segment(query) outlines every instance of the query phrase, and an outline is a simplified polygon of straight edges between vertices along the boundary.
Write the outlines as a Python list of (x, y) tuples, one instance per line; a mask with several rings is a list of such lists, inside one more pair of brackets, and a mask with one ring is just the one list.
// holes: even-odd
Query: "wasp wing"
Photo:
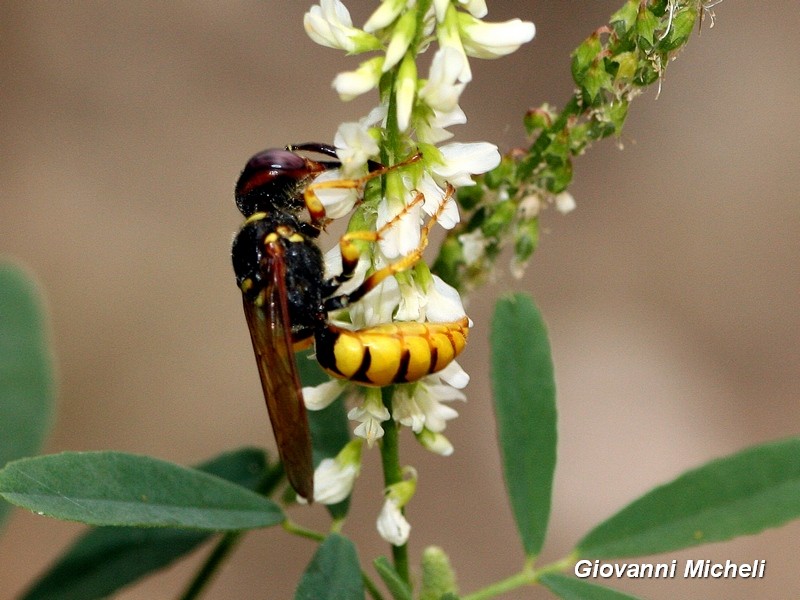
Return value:
[(265, 398), (280, 457), (290, 483), (297, 493), (309, 501), (313, 500), (313, 469), (310, 431), (293, 350), (285, 284), (285, 265), (283, 249), (278, 243), (266, 243), (265, 248), (265, 263), (263, 273), (268, 277), (258, 303), (243, 298), (244, 310), (251, 338)]

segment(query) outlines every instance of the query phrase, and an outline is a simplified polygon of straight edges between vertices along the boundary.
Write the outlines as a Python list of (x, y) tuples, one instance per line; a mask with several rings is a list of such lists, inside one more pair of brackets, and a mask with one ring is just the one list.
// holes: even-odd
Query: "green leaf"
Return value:
[(327, 537), (325, 541), (321, 544), (304, 573), (295, 594), (295, 600), (355, 600), (364, 597), (364, 590), (358, 558), (355, 547), (351, 541), (339, 534), (334, 533)]
[(587, 71), (592, 64), (596, 64), (596, 61), (602, 49), (602, 45), (596, 32), (583, 41), (574, 51), (571, 67), (573, 78), (576, 84), (580, 86), (585, 86), (584, 78)]
[(23, 459), (10, 463), (0, 471), (0, 495), (11, 502), (43, 515), (95, 525), (106, 525), (180, 527), (208, 530), (239, 530), (276, 525), (285, 519), (279, 507), (267, 498), (215, 476), (150, 457), (113, 452), (68, 452), (62, 454)]
[(556, 460), (556, 415), (554, 374), (546, 328), (538, 310), (527, 295), (517, 294), (500, 300), (496, 306), (491, 328), (491, 375), (504, 473), (514, 515), (526, 555), (535, 557), (542, 548), (549, 519), (553, 478)]
[[(307, 411), (311, 431), (313, 459), (315, 468), (325, 458), (334, 458), (350, 440), (349, 422), (347, 416), (347, 411), (342, 398), (338, 398), (326, 408), (318, 411)], [(317, 361), (310, 358), (312, 351), (308, 351), (297, 354), (297, 362), (301, 380), (304, 386), (315, 386), (327, 381), (331, 378), (324, 372)], [(333, 519), (345, 518), (349, 509), (350, 497), (336, 504), (326, 506)]]
[(574, 578), (552, 573), (543, 576), (538, 580), (553, 593), (564, 600), (638, 600), (635, 596), (630, 595), (608, 588)]
[(636, 23), (636, 31), (640, 39), (640, 43), (647, 47), (652, 47), (654, 40), (654, 34), (659, 22), (657, 17), (648, 9), (642, 9), (639, 13)]
[[(44, 312), (38, 291), (33, 281), (18, 267), (8, 263), (0, 263), (0, 467), (13, 460), (35, 454), (40, 450), (51, 425), (55, 392), (53, 377), (52, 356), (48, 349), (46, 338)], [(0, 525), (9, 511), (10, 505), (0, 501)]]
[[(52, 567), (22, 596), (21, 600), (91, 600), (104, 598), (128, 584), (164, 567), (190, 552), (212, 536), (211, 532), (162, 528), (104, 527), (91, 529), (75, 541)], [(196, 468), (255, 491), (266, 478), (268, 472), (264, 451), (253, 448), (244, 448), (218, 456)]]
[(613, 25), (618, 24), (617, 30), (618, 34), (622, 34), (628, 31), (635, 24), (639, 9), (639, 0), (627, 0), (625, 5), (612, 15), (610, 22)]
[(408, 583), (402, 579), (386, 557), (380, 556), (373, 561), (374, 567), (390, 592), (394, 600), (412, 600), (412, 591)]
[(658, 43), (658, 50), (662, 52), (671, 52), (687, 43), (692, 32), (697, 18), (697, 12), (696, 8), (690, 6), (678, 11), (670, 24), (670, 28), (665, 38)]
[(682, 475), (668, 484), (655, 488), (594, 529), (581, 540), (576, 549), (580, 557), (609, 558), (657, 554), (707, 543), (722, 541), (738, 536), (758, 533), (764, 529), (781, 525), (800, 516), (800, 438), (792, 438), (749, 448), (734, 455), (716, 460)]

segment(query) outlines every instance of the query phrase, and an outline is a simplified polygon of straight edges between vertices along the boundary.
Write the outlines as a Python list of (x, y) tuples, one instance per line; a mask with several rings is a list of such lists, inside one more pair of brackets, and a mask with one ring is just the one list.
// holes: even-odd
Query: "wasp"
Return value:
[[(313, 181), (321, 172), (340, 167), (335, 148), (326, 144), (309, 143), (262, 151), (249, 159), (236, 184), (235, 198), (238, 209), (247, 218), (233, 241), (231, 255), (267, 406), (280, 457), (290, 483), (299, 495), (310, 501), (313, 497), (313, 471), (310, 433), (294, 353), (314, 343), (317, 361), (330, 375), (368, 386), (383, 386), (416, 381), (447, 366), (466, 345), (468, 318), (450, 323), (397, 322), (358, 330), (345, 329), (329, 322), (328, 313), (351, 305), (389, 276), (412, 267), (421, 257), (427, 243), (428, 232), (453, 193), (451, 185), (438, 211), (422, 229), (419, 248), (395, 262), (370, 274), (357, 288), (346, 294), (337, 292), (342, 284), (352, 278), (360, 255), (359, 242), (376, 242), (394, 223), (394, 219), (376, 231), (349, 231), (338, 240), (342, 256), (342, 273), (325, 278), (323, 255), (315, 240), (326, 225), (325, 209), (316, 194), (317, 188), (363, 188), (369, 180), (419, 160), (419, 154), (390, 167), (369, 163), (369, 173), (360, 179)], [(298, 152), (314, 153), (324, 156), (325, 160), (312, 160)], [(413, 202), (423, 201), (421, 193)], [(305, 210), (310, 219), (301, 218)]]

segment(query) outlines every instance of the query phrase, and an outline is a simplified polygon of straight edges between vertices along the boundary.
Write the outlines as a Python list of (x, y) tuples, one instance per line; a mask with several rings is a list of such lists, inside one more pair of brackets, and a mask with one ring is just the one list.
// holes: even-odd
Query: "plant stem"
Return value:
[[(245, 531), (233, 531), (223, 535), (189, 585), (181, 596), (179, 600), (194, 600), (200, 596), (212, 579), (217, 570), (235, 547)], [(283, 478), (284, 473), (282, 465), (278, 463), (268, 469), (254, 491), (269, 497)]]
[(462, 597), (462, 600), (486, 600), (498, 595), (535, 582), (534, 571), (523, 570), (505, 579), (501, 580), (471, 594)]
[(201, 594), (213, 578), (218, 568), (234, 548), (242, 536), (243, 531), (236, 531), (224, 534), (215, 547), (180, 598), (180, 600), (193, 600), (200, 597)]
[(533, 569), (533, 559), (530, 559), (525, 565), (521, 571), (505, 579), (496, 582), (468, 595), (462, 596), (462, 600), (486, 600), (526, 585), (534, 585), (542, 576), (552, 572), (557, 572), (565, 569), (575, 562), (576, 557), (572, 554), (560, 560), (549, 564), (537, 569)]
[(365, 588), (367, 592), (373, 600), (383, 600), (383, 597), (376, 585), (362, 569), (362, 578)]
[[(383, 423), (384, 433), (381, 444), (381, 454), (384, 478), (384, 486), (387, 487), (402, 480), (403, 476), (399, 458), (399, 434), (397, 426), (391, 415), (388, 420)], [(400, 546), (391, 545), (394, 566), (399, 576), (410, 585), (410, 574), (407, 543)], [(391, 400), (393, 392), (392, 387), (382, 388), (383, 403), (391, 413)]]
[(324, 541), (326, 537), (325, 534), (306, 528), (294, 522), (287, 518), (282, 524), (282, 527), (288, 532), (292, 534), (319, 542)]

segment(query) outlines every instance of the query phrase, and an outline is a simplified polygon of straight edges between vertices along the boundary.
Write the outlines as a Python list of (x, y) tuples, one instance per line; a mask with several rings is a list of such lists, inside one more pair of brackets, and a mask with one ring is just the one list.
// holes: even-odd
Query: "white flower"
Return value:
[(565, 191), (556, 195), (554, 200), (555, 202), (556, 208), (560, 213), (565, 214), (569, 213), (576, 208), (576, 203), (573, 196), (569, 192)]
[(540, 212), (542, 203), (539, 194), (535, 193), (531, 193), (522, 198), (517, 209), (517, 215), (520, 220), (528, 220), (537, 216)]
[(412, 467), (404, 467), (403, 472), (404, 479), (387, 487), (384, 494), (385, 500), (376, 524), (379, 533), (383, 539), (397, 546), (405, 544), (408, 540), (411, 527), (403, 515), (401, 510), (411, 499), (416, 491), (417, 473)]
[[(365, 278), (367, 270), (370, 268), (370, 257), (366, 254), (362, 254), (359, 259), (352, 277), (348, 280), (341, 283), (337, 290), (337, 294), (349, 294), (359, 286)], [(342, 259), (340, 246), (337, 244), (324, 254), (325, 277), (329, 279), (336, 276), (340, 275), (342, 271)]]
[(444, 162), (432, 165), (431, 170), (435, 176), (457, 187), (475, 184), (470, 175), (485, 173), (499, 165), (501, 158), (496, 145), (485, 142), (476, 142), (474, 143), (450, 143), (439, 148)]
[[(334, 187), (315, 187), (314, 192), (325, 208), (326, 216), (332, 219), (340, 218), (348, 214), (352, 210), (359, 199), (359, 195), (358, 190), (352, 188)], [(342, 179), (344, 175), (340, 169), (332, 169), (323, 172), (315, 178), (314, 183), (319, 184), (328, 181), (334, 181)]]
[(364, 30), (371, 33), (384, 28), (391, 24), (398, 16), (402, 10), (406, 5), (406, 0), (383, 0), (379, 8), (375, 10), (364, 25)]
[(452, 322), (457, 321), (466, 315), (460, 295), (456, 289), (445, 282), (438, 275), (433, 275), (432, 280), (426, 291), (426, 303), (425, 301), (426, 312), (425, 316), (428, 321), (433, 322)]
[(416, 433), (420, 433), (424, 428), (436, 433), (442, 432), (446, 426), (446, 422), (457, 417), (459, 412), (444, 403), (454, 400), (466, 400), (465, 395), (460, 391), (447, 385), (426, 383), (424, 380), (414, 385), (398, 387), (392, 399), (392, 403), (394, 418), (401, 424), (409, 427)]
[(373, 446), (376, 440), (382, 438), (384, 433), (381, 423), (391, 418), (389, 412), (382, 403), (380, 389), (376, 388), (367, 388), (365, 391), (365, 398), (361, 405), (350, 410), (347, 417), (360, 423), (354, 430), (355, 435), (366, 440), (369, 447)]
[(380, 283), (363, 298), (349, 307), (349, 315), (352, 326), (358, 329), (375, 326), (392, 321), (392, 316), (400, 301), (400, 294), (397, 281), (394, 277), (388, 277)]
[(347, 122), (341, 124), (338, 128), (334, 138), (334, 145), (337, 151), (337, 156), (342, 165), (342, 173), (348, 177), (354, 176), (366, 166), (369, 159), (379, 154), (378, 144), (369, 132), (369, 128), (362, 122)]
[(442, 113), (449, 113), (457, 108), (460, 95), (465, 87), (465, 83), (458, 83), (458, 78), (463, 69), (464, 56), (451, 47), (445, 47), (438, 50), (434, 56), (429, 73), (428, 79), (419, 92), (420, 99), (433, 109)]
[[(421, 208), (419, 203), (412, 206), (407, 207), (405, 202), (399, 199), (385, 198), (379, 203), (376, 224), (379, 229), (394, 219), (395, 220), (379, 241), (380, 250), (386, 258), (391, 259), (407, 255), (418, 247), (420, 239), (420, 216)], [(409, 199), (413, 196), (413, 192), (408, 192)]]
[(381, 47), (379, 41), (373, 36), (353, 27), (350, 15), (344, 4), (339, 0), (321, 0), (320, 5), (311, 7), (304, 17), (304, 26), (307, 33), (312, 40), (323, 46), (344, 50), (350, 53), (361, 52)]
[(343, 101), (348, 101), (377, 87), (381, 74), (381, 68), (384, 60), (381, 56), (365, 61), (354, 71), (340, 72), (334, 79), (332, 85)]
[(410, 534), (411, 527), (409, 523), (405, 518), (395, 500), (391, 498), (386, 498), (376, 522), (377, 529), (381, 537), (386, 541), (395, 546), (402, 546), (408, 541)]
[(400, 131), (405, 131), (408, 127), (410, 120), (416, 94), (417, 74), (415, 60), (411, 55), (407, 55), (403, 61), (398, 72), (396, 88), (397, 112), (398, 127)]
[(458, 0), (460, 4), (464, 5), (467, 11), (475, 17), (480, 18), (484, 17), (488, 12), (485, 0)]
[(351, 494), (355, 480), (359, 476), (361, 465), (361, 452), (364, 440), (356, 439), (349, 442), (339, 453), (335, 458), (326, 458), (321, 461), (314, 473), (314, 501), (327, 505), (339, 503)]
[(456, 361), (453, 361), (439, 372), (429, 376), (428, 375), (429, 381), (436, 381), (445, 383), (457, 389), (462, 389), (466, 387), (470, 379), (469, 375), (461, 368)]
[(322, 410), (328, 406), (342, 394), (347, 383), (338, 379), (333, 379), (316, 386), (307, 386), (302, 388), (303, 400), (307, 409), (313, 411)]
[(392, 36), (387, 48), (382, 72), (386, 72), (399, 62), (404, 56), (416, 32), (416, 15), (412, 10), (403, 15), (394, 27), (392, 32)]
[(514, 52), (524, 43), (531, 41), (535, 34), (535, 27), (532, 22), (522, 21), (518, 18), (503, 22), (493, 23), (484, 22), (469, 15), (461, 13), (459, 19), (462, 43), (467, 54), (476, 58), (489, 59), (507, 55)]
[(481, 259), (485, 254), (486, 247), (488, 241), (480, 228), (476, 228), (474, 231), (458, 235), (458, 239), (461, 244), (462, 248), (463, 257), (467, 266), (473, 265)]
[(400, 291), (401, 297), (395, 320), (400, 321), (425, 321), (443, 323), (458, 321), (466, 316), (461, 298), (457, 290), (445, 282), (438, 276), (432, 275), (429, 281), (423, 284), (418, 284), (415, 279), (407, 280), (400, 284)]
[[(471, 81), (472, 76), (470, 67), (458, 22), (458, 13), (448, 0), (444, 2), (436, 2), (435, 6), (437, 14), (437, 20), (441, 23), (437, 30), (437, 36), (439, 45), (442, 50), (449, 49), (460, 55), (462, 69), (458, 76), (458, 81), (466, 83)], [(439, 16), (439, 5), (443, 5), (443, 11), (442, 16)]]
[(416, 434), (416, 438), (421, 445), (430, 451), (443, 456), (450, 456), (454, 451), (453, 445), (450, 442), (442, 433), (434, 433), (427, 429), (423, 429), (420, 433)]
[[(424, 212), (430, 216), (434, 215), (439, 209), (446, 192), (441, 188), (431, 176), (425, 173), (419, 181), (416, 189), (424, 195), (424, 200), (422, 208)], [(460, 218), (457, 204), (455, 198), (452, 196), (446, 200), (446, 204), (438, 218), (437, 223), (445, 229), (451, 229), (459, 222)]]
[(467, 123), (466, 115), (458, 105), (451, 111), (447, 112), (443, 112), (433, 109), (433, 117), (424, 117), (417, 120), (416, 125), (416, 131), (418, 139), (422, 142), (434, 145), (438, 144), (452, 137), (452, 133), (446, 130), (446, 128), (454, 125)]
[(436, 17), (437, 21), (441, 22), (444, 21), (447, 10), (451, 4), (451, 0), (433, 0), (433, 4)]

